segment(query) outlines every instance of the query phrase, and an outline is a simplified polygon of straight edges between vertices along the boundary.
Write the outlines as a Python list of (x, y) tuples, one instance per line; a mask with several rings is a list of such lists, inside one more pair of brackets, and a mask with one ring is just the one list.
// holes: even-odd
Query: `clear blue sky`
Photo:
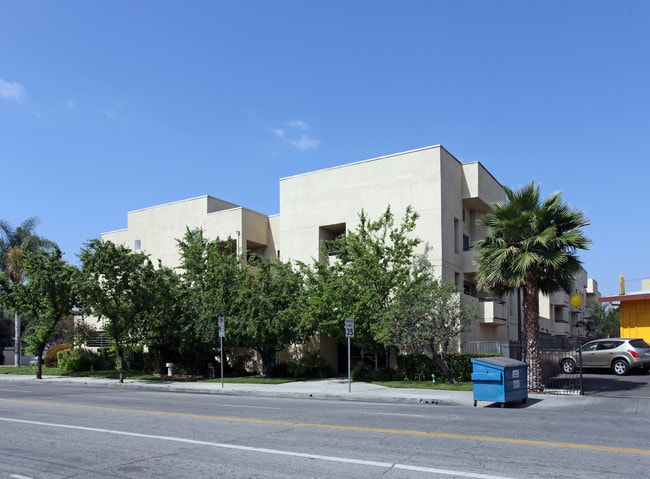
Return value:
[(280, 177), (441, 143), (461, 161), (480, 161), (500, 182), (514, 188), (536, 180), (545, 195), (561, 189), (567, 203), (586, 212), (592, 223), (586, 230), (594, 245), (580, 256), (605, 295), (618, 293), (618, 274), (626, 274), (628, 292), (641, 289), (641, 278), (650, 277), (650, 222), (647, 218), (650, 138), (650, 1), (586, 1), (337, 1), (60, 1), (3, 0), (0, 6), (0, 216), (15, 226), (31, 215), (41, 219), (37, 232), (57, 242), (72, 263), (84, 242), (107, 231), (126, 227), (127, 211), (208, 194), (266, 213), (278, 213)]

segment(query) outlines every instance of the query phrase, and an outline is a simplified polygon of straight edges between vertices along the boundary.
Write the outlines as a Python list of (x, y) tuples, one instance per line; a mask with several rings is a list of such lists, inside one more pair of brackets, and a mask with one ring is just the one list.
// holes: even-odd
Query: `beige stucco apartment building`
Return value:
[[(506, 298), (492, 298), (477, 289), (473, 244), (487, 232), (476, 220), (490, 209), (491, 203), (506, 199), (501, 185), (484, 166), (477, 162), (462, 163), (443, 147), (438, 145), (306, 173), (280, 179), (280, 213), (271, 217), (208, 195), (129, 212), (126, 229), (104, 233), (101, 238), (144, 252), (170, 266), (179, 264), (177, 240), (184, 236), (186, 229), (202, 228), (208, 238), (235, 238), (240, 252), (255, 252), (267, 258), (277, 257), (308, 262), (319, 258), (321, 243), (356, 228), (359, 212), (363, 209), (370, 218), (377, 218), (389, 207), (399, 219), (410, 204), (420, 216), (414, 234), (430, 246), (430, 259), (440, 276), (455, 283), (465, 294), (465, 299), (479, 307), (480, 316), (469, 332), (464, 334), (460, 346), (467, 351), (495, 351), (518, 337), (520, 310), (516, 294)], [(576, 308), (570, 305), (568, 294), (559, 294), (541, 298), (540, 325), (543, 334), (554, 335), (584, 334), (579, 325), (584, 323), (584, 306)], [(584, 274), (578, 276), (576, 291), (583, 295), (586, 302), (590, 294), (598, 296), (597, 285)]]

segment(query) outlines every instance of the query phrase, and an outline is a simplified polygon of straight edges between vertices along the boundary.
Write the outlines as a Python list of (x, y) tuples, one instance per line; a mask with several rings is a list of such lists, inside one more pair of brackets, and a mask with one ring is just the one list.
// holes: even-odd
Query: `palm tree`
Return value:
[(504, 186), (507, 201), (494, 204), (492, 210), (482, 218), (482, 224), (488, 227), (488, 235), (476, 243), (478, 268), (477, 279), (480, 287), (502, 296), (522, 288), (523, 292), (524, 336), (524, 359), (528, 364), (528, 385), (530, 390), (539, 391), (543, 389), (541, 364), (539, 354), (539, 293), (549, 294), (563, 290), (568, 294), (572, 292), (575, 276), (582, 265), (576, 253), (577, 249), (587, 249), (590, 242), (581, 229), (590, 223), (582, 211), (571, 209), (562, 199), (560, 192), (555, 192), (542, 201), (539, 187), (533, 182), (515, 191)]
[[(43, 249), (49, 249), (56, 246), (54, 242), (48, 240), (34, 233), (35, 228), (38, 223), (38, 219), (34, 217), (29, 217), (17, 227), (13, 229), (10, 223), (4, 220), (0, 220), (0, 272), (5, 274), (9, 281), (9, 285), (17, 285), (23, 283), (24, 279), (23, 264), (23, 257), (26, 252), (33, 252)], [(14, 355), (16, 367), (20, 365), (21, 342), (20, 337), (21, 329), (19, 311), (14, 307), (15, 337), (15, 342)]]

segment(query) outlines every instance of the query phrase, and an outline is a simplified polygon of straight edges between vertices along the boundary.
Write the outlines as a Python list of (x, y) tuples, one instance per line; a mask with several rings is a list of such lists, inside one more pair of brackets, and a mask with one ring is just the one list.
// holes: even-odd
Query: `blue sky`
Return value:
[(57, 242), (72, 263), (85, 241), (126, 225), (127, 211), (208, 194), (269, 214), (279, 212), (278, 178), (440, 143), (461, 161), (479, 161), (503, 184), (514, 188), (536, 180), (545, 195), (560, 189), (570, 205), (585, 211), (592, 223), (586, 230), (594, 245), (580, 256), (605, 295), (618, 293), (618, 274), (625, 274), (628, 291), (640, 290), (643, 277), (650, 277), (650, 225), (646, 213), (650, 165), (650, 1), (433, 1), (165, 1), (60, 1), (4, 0), (0, 5), (0, 113), (1, 217), (16, 226), (29, 216), (40, 218), (37, 232)]

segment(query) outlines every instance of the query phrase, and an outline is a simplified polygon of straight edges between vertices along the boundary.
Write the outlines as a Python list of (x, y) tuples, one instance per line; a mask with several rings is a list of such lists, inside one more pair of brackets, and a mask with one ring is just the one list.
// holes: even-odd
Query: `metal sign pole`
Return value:
[(351, 392), (351, 339), (348, 335), (347, 342), (348, 363), (348, 392)]
[(345, 318), (345, 333), (347, 338), (348, 354), (348, 391), (351, 392), (351, 340), (354, 336), (354, 318)]
[(220, 349), (220, 359), (221, 381), (221, 387), (224, 388), (224, 362), (223, 343), (223, 339), (225, 335), (225, 317), (219, 317), (218, 320), (219, 327)]

